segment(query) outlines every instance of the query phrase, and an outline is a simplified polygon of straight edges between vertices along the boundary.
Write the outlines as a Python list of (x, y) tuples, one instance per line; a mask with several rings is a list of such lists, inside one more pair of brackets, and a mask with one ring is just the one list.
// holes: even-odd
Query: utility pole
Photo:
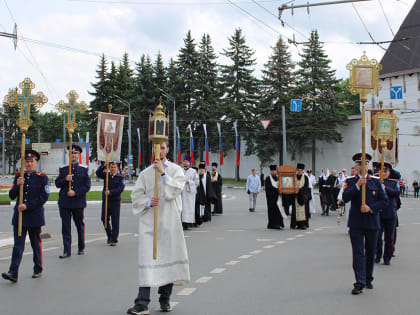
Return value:
[(287, 3), (278, 8), (279, 14), (279, 19), (281, 19), (281, 16), (284, 10), (292, 9), (292, 15), (294, 9), (303, 8), (307, 8), (308, 15), (309, 13), (309, 9), (310, 7), (321, 6), (329, 5), (342, 4), (360, 2), (373, 1), (371, 0), (341, 0), (339, 1), (331, 1), (319, 3), (315, 3), (309, 4), (309, 1), (307, 4), (297, 5), (286, 5), (292, 1), (290, 1)]
[(67, 164), (66, 163), (66, 129), (65, 127), (66, 123), (66, 117), (64, 116), (66, 116), (63, 112), (63, 165)]
[(161, 89), (159, 87), (160, 92), (167, 98), (173, 102), (173, 162), (176, 163), (176, 156), (177, 144), (176, 139), (177, 135), (176, 130), (176, 103), (175, 98), (171, 96)]
[(3, 104), (2, 111), (3, 111), (2, 124), (3, 129), (2, 130), (2, 173), (4, 177), (5, 175), (5, 113), (4, 106)]
[(132, 183), (132, 172), (131, 170), (133, 166), (132, 146), (131, 141), (131, 108), (130, 103), (124, 100), (118, 96), (116, 95), (112, 95), (119, 101), (124, 104), (128, 106), (129, 111), (128, 120), (128, 146), (129, 144), (128, 151), (128, 168), (129, 182)]
[(283, 104), (282, 109), (282, 120), (283, 138), (283, 153), (282, 151), (283, 157), (283, 165), (287, 164), (287, 157), (286, 140), (286, 122), (285, 111), (285, 107)]

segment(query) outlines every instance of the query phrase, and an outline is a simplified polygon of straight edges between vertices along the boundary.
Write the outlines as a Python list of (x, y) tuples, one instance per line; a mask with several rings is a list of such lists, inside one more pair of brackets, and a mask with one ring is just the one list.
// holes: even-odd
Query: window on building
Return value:
[(420, 99), (418, 99), (417, 102), (418, 110), (420, 110)]
[(406, 110), (407, 110), (407, 104), (405, 100), (403, 102), (403, 109)]

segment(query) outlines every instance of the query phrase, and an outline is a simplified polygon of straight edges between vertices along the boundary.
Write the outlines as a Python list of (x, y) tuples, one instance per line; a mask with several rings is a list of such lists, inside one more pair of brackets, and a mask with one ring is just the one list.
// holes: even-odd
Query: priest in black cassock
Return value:
[(205, 164), (201, 162), (198, 167), (199, 183), (196, 196), (195, 212), (196, 216), (196, 222), (199, 226), (203, 222), (211, 221), (211, 204), (216, 198), (214, 194), (209, 173), (206, 169)]
[(292, 205), (292, 211), (290, 229), (307, 229), (309, 226), (309, 202), (311, 199), (311, 192), (309, 186), (309, 180), (308, 176), (304, 173), (305, 165), (301, 163), (298, 163), (296, 172), (297, 180), (298, 193), (293, 195), (295, 197), (295, 201)]
[(214, 206), (212, 214), (216, 215), (220, 215), (223, 214), (222, 195), (222, 187), (223, 183), (221, 175), (217, 172), (218, 163), (214, 162), (213, 161), (212, 166), (211, 179), (212, 187), (217, 199), (214, 200)]
[(280, 230), (284, 228), (283, 218), (280, 212), (279, 207), (277, 203), (279, 199), (279, 180), (277, 172), (277, 165), (270, 165), (270, 175), (265, 180), (265, 187), (266, 197), (268, 212), (268, 220), (267, 229), (278, 229)]

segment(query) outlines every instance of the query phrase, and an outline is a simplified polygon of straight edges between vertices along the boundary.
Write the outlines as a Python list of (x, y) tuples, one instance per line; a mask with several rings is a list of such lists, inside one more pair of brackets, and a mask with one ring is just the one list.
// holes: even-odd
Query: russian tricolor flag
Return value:
[(142, 156), (141, 145), (140, 128), (137, 128), (138, 140), (138, 166), (141, 166), (142, 162)]
[(218, 132), (219, 136), (219, 145), (220, 159), (220, 163), (218, 164), (223, 165), (223, 148), (222, 143), (221, 128), (221, 124), (219, 123), (217, 123)]
[(86, 153), (86, 165), (89, 166), (89, 132), (87, 132), (86, 137), (85, 151)]
[(240, 153), (239, 142), (239, 138), (237, 128), (237, 121), (236, 121), (233, 123), (235, 131), (236, 151), (236, 165), (239, 166), (240, 166)]
[(188, 128), (190, 132), (190, 153), (191, 161), (191, 165), (192, 165), (196, 164), (194, 162), (194, 143), (192, 131), (191, 125), (188, 125)]
[(178, 127), (176, 128), (177, 132), (177, 137), (178, 137), (177, 142), (177, 146), (178, 146), (177, 150), (178, 158), (177, 156), (178, 161), (178, 165), (181, 165), (182, 161), (181, 152), (181, 147), (180, 136), (179, 129)]
[(205, 143), (206, 159), (206, 166), (210, 165), (209, 164), (209, 148), (207, 135), (206, 124), (203, 124), (203, 127), (205, 135)]

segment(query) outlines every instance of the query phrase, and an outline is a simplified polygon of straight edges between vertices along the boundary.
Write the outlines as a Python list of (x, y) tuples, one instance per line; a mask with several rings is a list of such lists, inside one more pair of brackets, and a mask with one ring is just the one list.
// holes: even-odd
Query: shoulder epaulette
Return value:
[(88, 168), (88, 166), (84, 164), (79, 164), (79, 166), (86, 168)]
[(69, 165), (68, 164), (66, 165), (62, 165), (61, 164), (60, 169), (63, 168), (67, 167), (68, 169)]
[(380, 180), (380, 177), (372, 175), (370, 177), (374, 179), (376, 179)]
[(40, 172), (36, 172), (36, 175), (43, 177), (47, 174)]
[(350, 176), (346, 178), (346, 180), (351, 179), (356, 177), (354, 176)]
[(16, 172), (14, 175), (18, 177), (20, 176), (20, 173)]
[(123, 178), (124, 178), (124, 175), (120, 174), (118, 175)]

